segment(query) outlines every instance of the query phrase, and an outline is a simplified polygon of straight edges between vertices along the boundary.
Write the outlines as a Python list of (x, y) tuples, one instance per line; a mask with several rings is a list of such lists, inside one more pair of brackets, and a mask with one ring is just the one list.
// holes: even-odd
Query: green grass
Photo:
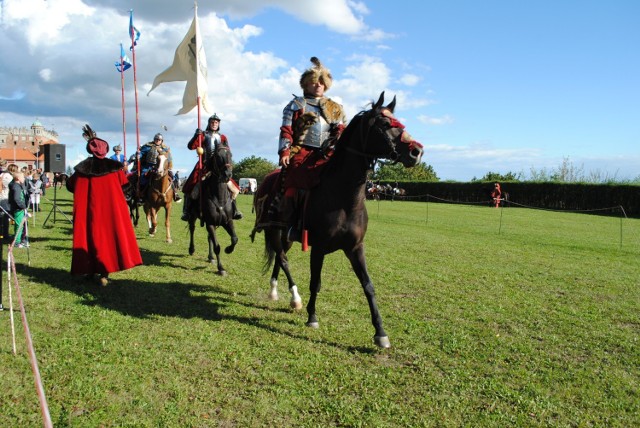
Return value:
[[(180, 204), (172, 216), (172, 244), (165, 244), (163, 231), (151, 239), (142, 224), (136, 229), (145, 266), (111, 275), (111, 283), (104, 289), (69, 275), (72, 227), (60, 215), (44, 229), (42, 223), (51, 206), (46, 203), (31, 229), (30, 265), (25, 249), (15, 253), (19, 281), (54, 426), (226, 427), (273, 426), (319, 427), (332, 426), (480, 426), (627, 427), (640, 425), (640, 345), (640, 220), (511, 208), (502, 210), (476, 206), (386, 201), (369, 203), (370, 221), (366, 248), (368, 265), (392, 348), (384, 351), (372, 345), (373, 330), (364, 294), (342, 253), (327, 255), (318, 305), (319, 330), (305, 328), (306, 311), (290, 312), (285, 278), (280, 278), (280, 302), (268, 302), (269, 274), (262, 274), (263, 235), (252, 244), (248, 237), (253, 224), (249, 196), (240, 196), (239, 203), (247, 218), (235, 223), (241, 240), (233, 255), (222, 255), (229, 277), (218, 277), (208, 262), (204, 230), (198, 229), (195, 256), (187, 256), (188, 231), (179, 218)], [(12, 355), (9, 311), (0, 312), (0, 427), (42, 426), (19, 315), (16, 311), (18, 356)], [(308, 255), (294, 248), (289, 257), (304, 303), (308, 295)], [(71, 196), (64, 190), (57, 192), (60, 208), (71, 212)], [(230, 241), (224, 230), (217, 231), (224, 246)], [(4, 272), (3, 305), (9, 306)]]

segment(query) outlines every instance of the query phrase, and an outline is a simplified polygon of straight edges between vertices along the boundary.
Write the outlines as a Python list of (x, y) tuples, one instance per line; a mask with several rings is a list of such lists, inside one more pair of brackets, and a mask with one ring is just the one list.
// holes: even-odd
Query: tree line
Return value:
[[(549, 169), (543, 168), (538, 170), (531, 168), (528, 176), (521, 172), (511, 172), (501, 173), (489, 171), (480, 178), (474, 177), (470, 182), (546, 182), (569, 183), (608, 184), (623, 184), (640, 185), (640, 175), (631, 180), (621, 180), (616, 177), (599, 171), (584, 171), (584, 167), (575, 165), (567, 156), (557, 167)], [(401, 164), (387, 163), (378, 163), (372, 172), (370, 179), (374, 181), (399, 181), (436, 182), (441, 181), (432, 165), (423, 162), (412, 168), (404, 168)], [(234, 176), (236, 180), (242, 177), (256, 178), (259, 184), (265, 176), (277, 168), (276, 164), (264, 158), (258, 157), (252, 155), (237, 162), (234, 166)]]

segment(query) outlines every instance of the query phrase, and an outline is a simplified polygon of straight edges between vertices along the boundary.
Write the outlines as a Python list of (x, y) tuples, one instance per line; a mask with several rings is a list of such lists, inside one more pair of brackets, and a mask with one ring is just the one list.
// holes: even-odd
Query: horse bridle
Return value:
[[(364, 126), (366, 112), (361, 112), (357, 115), (361, 117), (359, 125), (359, 132), (361, 140), (363, 143), (362, 149), (360, 150), (347, 146), (346, 150), (351, 153), (368, 159), (371, 167), (381, 158), (388, 159), (393, 163), (397, 163), (399, 159), (400, 155), (397, 150), (397, 145), (393, 138), (389, 135), (389, 131), (393, 129), (403, 129), (399, 126), (391, 126), (387, 129), (382, 129), (382, 127), (374, 127), (374, 125), (379, 116), (384, 116), (382, 113), (383, 109), (379, 109), (379, 111), (366, 120), (367, 123), (366, 130)], [(375, 132), (379, 132), (386, 143), (390, 150), (388, 154), (372, 154), (366, 152), (366, 148), (372, 127)]]

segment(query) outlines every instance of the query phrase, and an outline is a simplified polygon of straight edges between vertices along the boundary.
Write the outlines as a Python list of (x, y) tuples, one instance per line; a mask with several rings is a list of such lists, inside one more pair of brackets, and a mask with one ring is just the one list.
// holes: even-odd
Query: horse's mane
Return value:
[(352, 137), (352, 135), (364, 116), (369, 110), (365, 111), (363, 110), (356, 114), (351, 120), (341, 134), (337, 142), (336, 147), (336, 151), (343, 150), (346, 145), (341, 143), (344, 141), (349, 141)]

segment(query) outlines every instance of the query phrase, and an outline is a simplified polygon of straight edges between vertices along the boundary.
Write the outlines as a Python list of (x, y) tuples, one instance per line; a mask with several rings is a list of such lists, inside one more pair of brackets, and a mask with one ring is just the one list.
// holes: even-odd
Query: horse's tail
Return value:
[(276, 252), (271, 244), (271, 239), (275, 239), (272, 234), (274, 232), (267, 229), (265, 232), (264, 262), (263, 269), (263, 274), (267, 273), (273, 265), (275, 260)]

